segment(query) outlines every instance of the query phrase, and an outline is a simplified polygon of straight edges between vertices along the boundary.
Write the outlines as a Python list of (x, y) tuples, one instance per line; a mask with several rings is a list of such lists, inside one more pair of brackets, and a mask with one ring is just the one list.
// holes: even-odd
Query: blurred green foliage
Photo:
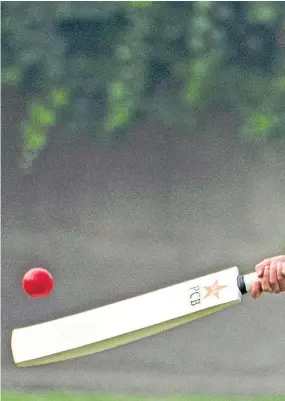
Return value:
[(131, 125), (140, 118), (193, 127), (209, 113), (225, 110), (236, 116), (240, 123), (241, 134), (245, 140), (266, 139), (284, 135), (285, 111), (285, 48), (284, 44), (285, 2), (150, 2), (131, 1), (124, 2), (2, 2), (2, 83), (17, 86), (32, 100), (22, 133), (24, 149), (41, 149), (48, 141), (48, 133), (51, 127), (59, 123), (68, 135), (75, 137), (83, 132), (96, 138), (109, 141), (128, 132)]

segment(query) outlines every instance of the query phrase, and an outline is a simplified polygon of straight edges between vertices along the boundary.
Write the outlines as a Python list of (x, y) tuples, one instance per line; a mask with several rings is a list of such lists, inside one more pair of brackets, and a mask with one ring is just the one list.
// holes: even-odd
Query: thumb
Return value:
[(258, 281), (256, 281), (252, 286), (251, 291), (251, 295), (253, 299), (257, 299), (261, 296), (262, 290), (261, 283)]

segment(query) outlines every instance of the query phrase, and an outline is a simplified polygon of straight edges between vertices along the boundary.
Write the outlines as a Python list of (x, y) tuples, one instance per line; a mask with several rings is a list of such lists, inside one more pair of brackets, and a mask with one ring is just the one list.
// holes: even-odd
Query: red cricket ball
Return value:
[(54, 281), (52, 276), (46, 269), (39, 267), (35, 267), (26, 272), (22, 280), (22, 285), (25, 292), (30, 296), (36, 298), (40, 298), (48, 296), (52, 290), (54, 285)]

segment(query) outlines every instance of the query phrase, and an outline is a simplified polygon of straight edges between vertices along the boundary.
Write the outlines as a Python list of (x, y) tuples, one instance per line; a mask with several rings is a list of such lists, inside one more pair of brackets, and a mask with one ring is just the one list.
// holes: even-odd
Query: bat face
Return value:
[(14, 330), (12, 334), (11, 345), (14, 360), (17, 366), (22, 367), (38, 365), (70, 359), (95, 353), (112, 348), (156, 334), (184, 324), (200, 317), (208, 315), (241, 301), (242, 295), (237, 284), (237, 279), (239, 272), (237, 266), (226, 270), (182, 283), (85, 312), (52, 321)]

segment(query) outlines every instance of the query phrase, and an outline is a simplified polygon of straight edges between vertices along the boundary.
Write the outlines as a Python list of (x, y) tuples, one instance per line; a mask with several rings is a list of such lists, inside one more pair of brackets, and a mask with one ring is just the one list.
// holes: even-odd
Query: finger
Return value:
[(267, 258), (258, 263), (257, 266), (262, 265), (267, 266), (265, 265), (270, 265), (271, 262), (274, 261), (279, 258), (279, 256), (275, 256), (273, 257)]
[(280, 291), (279, 283), (277, 279), (277, 264), (276, 262), (272, 262), (270, 266), (270, 273), (269, 282), (272, 289), (274, 293), (278, 294)]
[(263, 266), (270, 265), (272, 261), (273, 262), (280, 262), (284, 263), (285, 261), (285, 255), (279, 255), (277, 256), (265, 259), (258, 263), (256, 266)]
[(273, 258), (267, 258), (269, 259), (265, 259), (261, 262), (257, 264), (255, 269), (257, 273), (259, 278), (263, 277), (266, 266), (270, 266), (271, 263)]
[(275, 262), (284, 262), (285, 260), (285, 255), (280, 255), (267, 259), (267, 263), (268, 261), (270, 262), (274, 261)]
[(282, 271), (284, 263), (279, 262), (277, 265), (277, 280), (279, 284), (280, 289), (280, 293), (281, 292), (285, 291), (285, 275), (283, 275)]
[(256, 281), (253, 285), (251, 289), (251, 295), (253, 299), (257, 299), (260, 298), (262, 292), (261, 283), (258, 281)]
[(270, 266), (267, 265), (265, 268), (262, 280), (261, 281), (261, 286), (263, 291), (270, 293), (274, 292), (273, 291), (270, 284)]
[(259, 275), (257, 276), (261, 278), (262, 276), (263, 278), (264, 271), (266, 264), (259, 264), (255, 266), (256, 273)]
[(280, 262), (285, 263), (285, 255), (281, 255), (277, 256), (276, 258), (274, 258), (276, 262)]

